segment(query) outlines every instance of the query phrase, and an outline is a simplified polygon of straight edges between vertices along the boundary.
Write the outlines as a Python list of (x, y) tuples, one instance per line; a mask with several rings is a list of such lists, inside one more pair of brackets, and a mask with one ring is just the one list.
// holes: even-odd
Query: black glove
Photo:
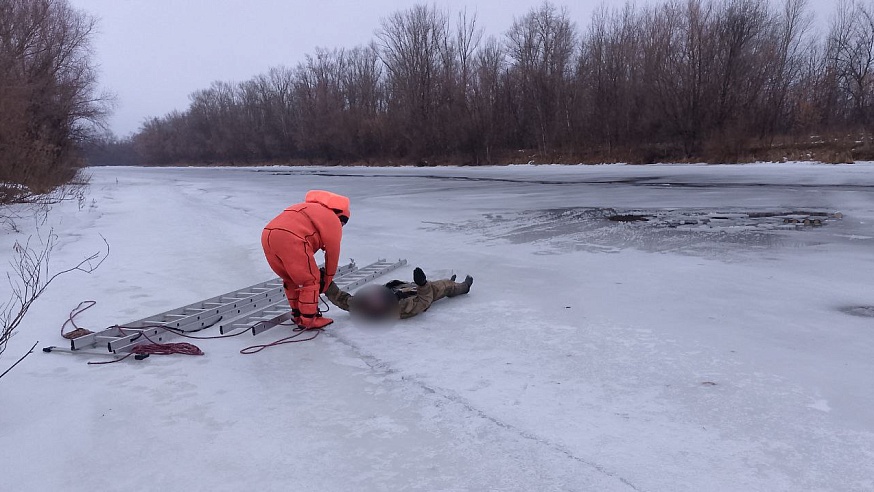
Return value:
[(324, 267), (323, 267), (321, 268), (320, 269), (320, 293), (324, 293), (326, 289), (325, 288), (325, 280), (326, 272)]
[(413, 274), (414, 283), (420, 286), (424, 286), (427, 281), (425, 274), (421, 268), (418, 267), (414, 269)]

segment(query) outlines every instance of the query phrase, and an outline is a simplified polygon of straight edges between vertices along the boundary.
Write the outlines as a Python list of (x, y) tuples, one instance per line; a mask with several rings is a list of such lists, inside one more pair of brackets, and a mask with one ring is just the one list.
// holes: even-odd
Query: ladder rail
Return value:
[[(335, 283), (342, 289), (350, 289), (362, 285), (367, 282), (402, 267), (407, 264), (407, 260), (403, 259), (393, 263), (388, 262), (384, 259), (357, 270), (352, 275), (344, 276), (339, 279), (335, 279)], [(274, 327), (285, 321), (291, 319), (290, 311), (274, 318), (265, 320), (261, 320), (251, 326), (253, 335), (257, 335)]]
[[(100, 331), (70, 340), (70, 351), (74, 352), (94, 347), (104, 346), (109, 354), (129, 352), (137, 345), (151, 341), (159, 343), (179, 332), (192, 332), (218, 325), (221, 334), (242, 329), (251, 329), (254, 334), (258, 334), (292, 318), (282, 284), (282, 279), (275, 278), (152, 316), (121, 326), (112, 326)], [(406, 259), (392, 263), (381, 259), (360, 269), (353, 261), (339, 268), (334, 280), (341, 288), (351, 289), (407, 264)]]
[[(96, 346), (103, 343), (97, 336), (106, 336), (132, 339), (138, 335), (130, 332), (142, 329), (148, 330), (156, 326), (163, 326), (185, 332), (197, 331), (213, 325), (233, 311), (235, 317), (260, 305), (263, 298), (269, 304), (279, 293), (284, 298), (281, 279), (274, 278), (247, 287), (209, 298), (126, 324), (121, 327), (127, 334), (121, 333), (117, 327), (110, 327), (102, 331), (75, 338), (70, 340), (71, 350), (80, 350)], [(354, 261), (338, 268), (338, 275), (344, 275), (358, 270)], [(239, 292), (249, 292), (250, 296), (238, 296)]]

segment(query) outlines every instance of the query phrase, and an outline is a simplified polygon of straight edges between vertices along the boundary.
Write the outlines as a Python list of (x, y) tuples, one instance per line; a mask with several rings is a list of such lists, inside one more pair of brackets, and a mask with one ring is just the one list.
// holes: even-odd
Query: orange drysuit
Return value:
[(268, 262), (273, 271), (283, 280), (286, 297), (295, 316), (301, 316), (305, 325), (317, 315), (320, 291), (320, 272), (313, 254), (318, 250), (325, 250), (325, 288), (330, 285), (338, 267), (339, 253), (342, 234), (342, 226), (349, 217), (349, 198), (322, 190), (311, 190), (306, 194), (305, 202), (290, 206), (267, 224), (262, 233), (262, 245)]

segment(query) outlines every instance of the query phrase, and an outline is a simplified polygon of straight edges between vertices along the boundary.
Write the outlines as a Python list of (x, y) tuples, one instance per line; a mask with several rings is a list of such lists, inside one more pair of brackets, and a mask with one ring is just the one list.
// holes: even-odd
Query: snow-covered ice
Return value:
[[(289, 329), (277, 327), (261, 335), (199, 342), (205, 357), (170, 356), (88, 367), (89, 357), (36, 352), (0, 381), (0, 478), (4, 490), (436, 490), (847, 491), (874, 490), (874, 180), (874, 164), (828, 165), (790, 163), (735, 166), (519, 166), (490, 168), (163, 168), (103, 168), (89, 170), (93, 177), (86, 201), (56, 206), (47, 223), (60, 236), (52, 266), (72, 265), (102, 246), (101, 234), (111, 245), (111, 255), (94, 275), (65, 275), (40, 299), (0, 361), (4, 369), (32, 345), (63, 345), (58, 328), (81, 299), (99, 301), (77, 321), (92, 329), (135, 320), (272, 277), (258, 243), (261, 229), (271, 217), (315, 187), (350, 195), (353, 215), (344, 232), (342, 258), (365, 264), (378, 258), (406, 258), (411, 264), (391, 277), (405, 278), (419, 265), (432, 277), (471, 274), (476, 278), (471, 295), (440, 301), (424, 315), (385, 326), (359, 325), (344, 313), (330, 312), (337, 322), (315, 341), (272, 348), (255, 355), (239, 355), (240, 348), (277, 339)], [(21, 232), (0, 235), (2, 252), (34, 230), (34, 225), (20, 220)]]

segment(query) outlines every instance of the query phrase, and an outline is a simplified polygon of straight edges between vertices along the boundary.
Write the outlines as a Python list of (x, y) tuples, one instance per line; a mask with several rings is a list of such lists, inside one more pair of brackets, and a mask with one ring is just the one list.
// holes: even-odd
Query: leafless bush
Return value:
[(58, 277), (74, 272), (81, 272), (89, 274), (95, 271), (109, 255), (109, 243), (101, 236), (107, 249), (95, 253), (82, 260), (76, 265), (53, 273), (50, 267), (51, 254), (59, 238), (51, 231), (45, 239), (37, 236), (38, 245), (33, 245), (33, 235), (24, 243), (16, 242), (13, 248), (14, 256), (10, 261), (11, 271), (6, 274), (11, 288), (10, 299), (0, 307), (0, 356), (5, 351), (9, 340), (16, 332), (33, 304)]
[(0, 201), (0, 233), (4, 230), (15, 232), (20, 232), (19, 222), (26, 219), (33, 220), (37, 226), (44, 225), (52, 206), (66, 201), (75, 201), (81, 210), (84, 206), (90, 176), (80, 169), (70, 181), (55, 187), (45, 194), (37, 194), (25, 189), (19, 190), (14, 198), (7, 202)]

